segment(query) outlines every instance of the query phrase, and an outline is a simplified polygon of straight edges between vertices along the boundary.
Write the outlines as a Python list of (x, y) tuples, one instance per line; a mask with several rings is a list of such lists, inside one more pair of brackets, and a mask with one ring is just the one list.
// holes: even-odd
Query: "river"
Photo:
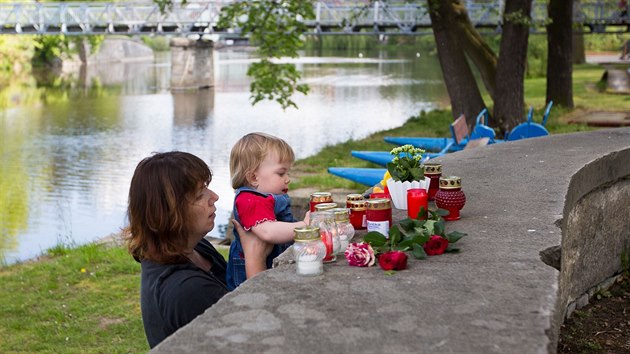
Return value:
[(247, 64), (253, 60), (249, 50), (223, 49), (215, 52), (215, 88), (195, 92), (172, 93), (168, 90), (170, 77), (170, 54), (158, 52), (153, 62), (106, 65), (63, 76), (43, 75), (16, 78), (0, 90), (1, 107), (0, 118), (0, 214), (0, 264), (10, 264), (36, 257), (53, 246), (83, 244), (117, 232), (127, 224), (125, 215), (129, 182), (137, 162), (154, 152), (176, 150), (188, 151), (204, 159), (212, 169), (214, 175), (210, 188), (219, 194), (216, 226), (210, 235), (222, 238), (232, 206), (228, 161), (230, 148), (244, 134), (254, 131), (266, 132), (283, 138), (293, 147), (298, 159), (317, 153), (324, 146), (365, 137), (374, 132), (399, 126), (421, 110), (430, 110), (448, 99), (436, 58), (427, 53), (399, 50), (366, 52), (330, 51), (307, 52), (295, 62), (312, 90), (307, 96), (297, 95), (294, 100), (300, 108), (283, 110), (275, 102), (262, 102), (254, 106), (249, 103), (249, 81), (246, 76)]

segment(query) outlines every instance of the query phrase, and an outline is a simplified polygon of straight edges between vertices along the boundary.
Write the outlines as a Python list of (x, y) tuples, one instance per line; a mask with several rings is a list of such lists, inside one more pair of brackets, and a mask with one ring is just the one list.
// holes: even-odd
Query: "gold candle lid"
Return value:
[(376, 210), (391, 209), (391, 200), (387, 198), (376, 198), (374, 199), (370, 199), (366, 201), (368, 211), (369, 210)]
[(437, 163), (427, 163), (425, 164), (424, 165), (424, 174), (426, 175), (430, 175), (441, 174), (442, 172), (442, 165)]
[(319, 227), (309, 226), (299, 227), (294, 229), (294, 236), (295, 242), (309, 242), (320, 239)]
[(315, 192), (310, 195), (310, 200), (314, 202), (327, 202), (332, 201), (332, 194), (329, 192)]
[(461, 178), (457, 176), (446, 176), (444, 177), (440, 177), (439, 182), (439, 188), (444, 189), (455, 189), (460, 188), (462, 187), (461, 182)]
[(318, 211), (330, 210), (331, 209), (337, 208), (337, 203), (332, 202), (330, 203), (322, 203), (315, 205), (315, 210)]
[(366, 210), (366, 205), (367, 201), (365, 200), (360, 200), (356, 201), (351, 201), (350, 204), (350, 209), (355, 211), (359, 211)]
[(349, 216), (348, 209), (346, 208), (336, 208), (331, 210), (334, 214), (335, 221), (347, 221), (349, 220)]
[(364, 200), (364, 198), (362, 194), (354, 193), (350, 194), (348, 194), (346, 198), (347, 201), (357, 201)]

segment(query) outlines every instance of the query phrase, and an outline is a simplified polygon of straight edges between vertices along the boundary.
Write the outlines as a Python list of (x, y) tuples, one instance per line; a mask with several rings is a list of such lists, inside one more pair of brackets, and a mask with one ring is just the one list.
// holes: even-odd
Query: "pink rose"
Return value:
[(401, 270), (406, 269), (407, 265), (407, 256), (405, 252), (399, 251), (390, 251), (379, 255), (378, 261), (381, 268), (386, 271), (393, 270)]
[(438, 235), (433, 235), (423, 246), (424, 249), (427, 255), (431, 256), (436, 255), (440, 255), (444, 253), (448, 246), (448, 240)]
[(348, 261), (349, 265), (352, 266), (365, 267), (374, 265), (375, 261), (375, 257), (374, 252), (370, 244), (364, 243), (350, 243), (346, 249), (345, 253), (345, 257)]

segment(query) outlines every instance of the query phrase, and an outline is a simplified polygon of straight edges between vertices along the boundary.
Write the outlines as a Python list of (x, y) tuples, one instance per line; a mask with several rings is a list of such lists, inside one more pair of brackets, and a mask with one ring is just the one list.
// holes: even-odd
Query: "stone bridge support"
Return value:
[(183, 90), (195, 90), (207, 88), (214, 86), (213, 60), (213, 42), (204, 40), (195, 40), (184, 38), (174, 38), (170, 41), (171, 53), (171, 79), (170, 86), (172, 91)]

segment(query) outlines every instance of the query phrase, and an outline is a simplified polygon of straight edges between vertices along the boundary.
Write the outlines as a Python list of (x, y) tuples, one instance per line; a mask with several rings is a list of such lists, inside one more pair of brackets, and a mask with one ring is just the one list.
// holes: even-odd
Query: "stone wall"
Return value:
[[(630, 166), (630, 128), (615, 129), (528, 139), (457, 152), (439, 158), (446, 175), (460, 175), (467, 198), (460, 220), (446, 223), (447, 233), (455, 229), (469, 234), (457, 243), (460, 253), (429, 257), (425, 260), (408, 259), (408, 269), (389, 275), (377, 267), (366, 268), (350, 267), (344, 259), (326, 265), (323, 276), (308, 278), (297, 276), (290, 252), (283, 254), (276, 267), (249, 280), (154, 349), (155, 353), (220, 352), (224, 353), (261, 352), (316, 353), (341, 352), (385, 353), (451, 352), (458, 353), (552, 353), (556, 352), (559, 329), (569, 306), (621, 270), (620, 254), (629, 244)], [(404, 218), (406, 211), (394, 210), (395, 221)], [(544, 262), (540, 256), (542, 251), (549, 251)], [(558, 265), (553, 265), (554, 250)]]

